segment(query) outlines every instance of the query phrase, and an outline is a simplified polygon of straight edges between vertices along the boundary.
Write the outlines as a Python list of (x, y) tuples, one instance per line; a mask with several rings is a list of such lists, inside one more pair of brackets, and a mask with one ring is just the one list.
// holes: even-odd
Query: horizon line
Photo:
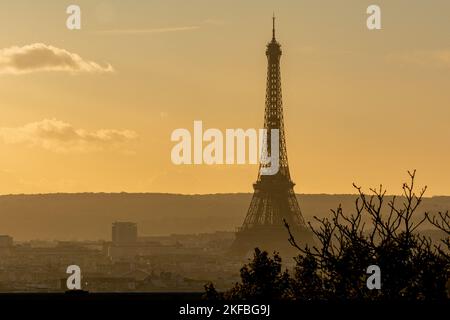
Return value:
[[(189, 196), (199, 196), (222, 195), (252, 194), (254, 193), (252, 191), (244, 192), (226, 192), (204, 193), (190, 193), (168, 192), (139, 192), (117, 191), (110, 192), (102, 191), (82, 191), (78, 192), (55, 192), (33, 193), (18, 193), (0, 194), (0, 197), (15, 196), (32, 196), (55, 195), (80, 195), (84, 194), (101, 195), (109, 194), (112, 195), (128, 194), (131, 195), (166, 195)], [(295, 192), (296, 195), (303, 196), (316, 196), (320, 195), (335, 196), (358, 196), (358, 193), (299, 193)], [(450, 195), (443, 195), (435, 194), (437, 195), (423, 196), (425, 198), (450, 197)], [(398, 194), (386, 194), (385, 197), (404, 197), (404, 195)], [(365, 193), (366, 196), (370, 196), (370, 193)]]

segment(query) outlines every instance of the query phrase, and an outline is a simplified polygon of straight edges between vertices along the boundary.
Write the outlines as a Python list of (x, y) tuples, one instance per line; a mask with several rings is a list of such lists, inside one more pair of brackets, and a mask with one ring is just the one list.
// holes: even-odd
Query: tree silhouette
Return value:
[(235, 300), (248, 300), (271, 299), (281, 299), (286, 298), (291, 295), (290, 289), (291, 287), (289, 274), (282, 270), (281, 257), (275, 252), (273, 258), (269, 257), (268, 253), (257, 248), (256, 247), (253, 259), (249, 264), (242, 267), (240, 273), (242, 283), (236, 283), (232, 289), (222, 295), (217, 292), (212, 284), (205, 285), (206, 293), (206, 297), (211, 298), (223, 298)]

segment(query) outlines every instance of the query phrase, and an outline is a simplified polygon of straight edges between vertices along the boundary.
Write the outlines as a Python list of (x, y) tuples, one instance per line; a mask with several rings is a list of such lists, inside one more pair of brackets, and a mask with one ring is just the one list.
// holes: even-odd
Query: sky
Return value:
[[(178, 128), (193, 130), (193, 120), (202, 120), (204, 128), (259, 128), (263, 125), (266, 69), (265, 47), (271, 36), (271, 18), (274, 11), (277, 18), (277, 38), (283, 49), (281, 67), (288, 156), (296, 193), (354, 193), (353, 182), (366, 188), (383, 184), (391, 194), (398, 194), (409, 170), (417, 169), (418, 185), (428, 185), (427, 195), (450, 195), (450, 19), (450, 2), (445, 0), (418, 1), (412, 0), (380, 1), (382, 29), (369, 31), (366, 26), (366, 8), (374, 2), (365, 0), (325, 1), (204, 0), (102, 1), (32, 1), (0, 1), (0, 194), (72, 192), (162, 192), (191, 194), (200, 193), (251, 192), (258, 170), (256, 165), (174, 165), (170, 156), (175, 143), (170, 140), (171, 133)], [(68, 30), (66, 7), (75, 3), (81, 7), (81, 30)]]

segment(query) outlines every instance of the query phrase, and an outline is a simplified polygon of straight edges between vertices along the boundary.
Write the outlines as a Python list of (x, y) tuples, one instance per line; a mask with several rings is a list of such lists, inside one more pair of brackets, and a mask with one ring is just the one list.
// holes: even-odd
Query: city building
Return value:
[(114, 245), (131, 244), (136, 243), (137, 241), (137, 224), (132, 222), (114, 222), (112, 226), (112, 241)]

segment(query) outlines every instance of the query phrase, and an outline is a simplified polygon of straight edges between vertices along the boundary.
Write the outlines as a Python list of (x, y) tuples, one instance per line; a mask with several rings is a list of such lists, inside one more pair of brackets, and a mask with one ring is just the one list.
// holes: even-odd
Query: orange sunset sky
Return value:
[[(382, 30), (370, 31), (366, 28), (366, 8), (373, 2), (364, 0), (328, 1), (195, 0), (113, 1), (30, 1), (18, 0), (0, 4), (0, 194), (63, 192), (150, 192), (197, 193), (250, 192), (257, 173), (256, 165), (177, 166), (171, 163), (170, 152), (175, 143), (170, 141), (171, 132), (179, 127), (192, 130), (193, 120), (202, 120), (205, 128), (260, 128), (263, 124), (266, 68), (265, 46), (271, 37), (271, 17), (274, 10), (277, 17), (277, 38), (283, 49), (281, 66), (288, 154), (291, 173), (298, 193), (353, 193), (353, 181), (368, 188), (384, 183), (390, 193), (399, 193), (408, 169), (418, 169), (418, 183), (429, 187), (427, 195), (450, 195), (450, 1), (376, 1), (382, 11)], [(71, 31), (66, 28), (66, 7), (74, 2), (82, 8), (82, 29)]]

